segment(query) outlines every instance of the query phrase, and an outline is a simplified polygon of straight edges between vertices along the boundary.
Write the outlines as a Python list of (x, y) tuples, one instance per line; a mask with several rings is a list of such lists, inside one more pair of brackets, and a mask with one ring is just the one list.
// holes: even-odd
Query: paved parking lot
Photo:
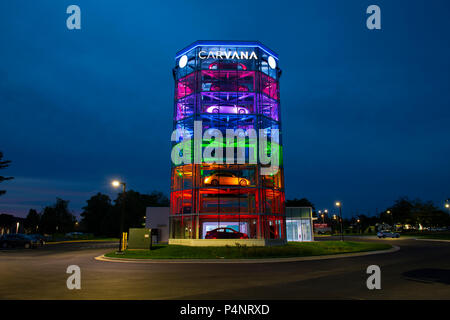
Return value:
[[(366, 241), (382, 241), (400, 246), (401, 250), (393, 253), (329, 260), (275, 263), (239, 264), (148, 264), (101, 262), (93, 258), (116, 248), (117, 243), (77, 243), (52, 245), (32, 250), (0, 250), (0, 298), (5, 299), (450, 299), (450, 243), (422, 241), (406, 238), (384, 240), (361, 238)], [(381, 267), (382, 290), (368, 290), (366, 286), (366, 267), (374, 264)], [(78, 265), (81, 269), (81, 290), (68, 290), (66, 286), (66, 270), (69, 265)], [(360, 241), (354, 236), (351, 240)]]

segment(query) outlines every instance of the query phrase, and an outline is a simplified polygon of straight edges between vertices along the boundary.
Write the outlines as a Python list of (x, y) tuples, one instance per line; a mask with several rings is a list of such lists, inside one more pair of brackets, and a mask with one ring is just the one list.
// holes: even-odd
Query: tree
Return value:
[(73, 214), (69, 213), (68, 206), (69, 201), (58, 198), (57, 197), (56, 202), (53, 206), (49, 206), (45, 207), (41, 217), (41, 228), (42, 232), (49, 233), (64, 233), (72, 231), (74, 228), (76, 220)]
[(424, 202), (419, 199), (414, 200), (410, 200), (406, 197), (403, 197), (395, 201), (395, 204), (384, 212), (380, 214), (380, 221), (386, 223), (394, 223), (409, 224), (414, 226), (418, 226), (420, 225), (429, 227), (440, 226), (445, 226), (449, 224), (450, 220), (449, 214), (436, 207), (431, 201)]
[[(411, 200), (407, 197), (402, 197), (395, 201), (394, 205), (386, 210), (380, 214), (380, 219), (382, 223), (395, 224), (395, 223), (408, 224), (416, 224), (412, 216), (412, 210), (414, 205)], [(386, 213), (389, 211), (391, 213)]]
[(93, 196), (87, 201), (87, 205), (83, 208), (83, 212), (81, 213), (82, 219), (81, 223), (83, 224), (87, 231), (96, 235), (102, 234), (102, 223), (106, 216), (108, 216), (113, 207), (111, 203), (109, 196), (101, 193), (97, 193), (97, 194)]
[(434, 205), (431, 201), (423, 202), (419, 200), (415, 200), (413, 204), (412, 217), (416, 224), (419, 224), (423, 226), (431, 227), (446, 226), (449, 221), (449, 217), (447, 213), (434, 206)]
[[(3, 156), (3, 154), (4, 153), (0, 152), (0, 169), (4, 169), (6, 168), (10, 165), (11, 161), (9, 160), (2, 160)], [(13, 179), (13, 177), (8, 177), (0, 176), (0, 183), (4, 181)], [(6, 193), (6, 190), (0, 190), (0, 196)]]
[(38, 212), (34, 209), (30, 209), (27, 216), (25, 220), (25, 228), (29, 230), (32, 233), (37, 233), (38, 231), (40, 220), (41, 217), (40, 216)]
[(100, 229), (101, 230), (101, 234), (109, 236), (116, 236), (119, 234), (120, 224), (120, 220), (123, 204), (125, 208), (124, 223), (124, 230), (125, 232), (130, 228), (142, 227), (145, 221), (144, 217), (146, 212), (146, 208), (151, 206), (154, 207), (158, 207), (169, 206), (169, 200), (162, 192), (154, 191), (149, 194), (142, 194), (133, 190), (129, 190), (125, 194), (120, 193), (114, 202), (114, 206), (107, 213), (103, 218)]

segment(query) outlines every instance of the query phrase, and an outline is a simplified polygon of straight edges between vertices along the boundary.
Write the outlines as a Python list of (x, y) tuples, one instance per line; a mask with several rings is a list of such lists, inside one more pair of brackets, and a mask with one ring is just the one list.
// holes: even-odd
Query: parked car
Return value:
[(213, 186), (222, 185), (235, 185), (246, 186), (250, 185), (250, 181), (247, 179), (238, 177), (234, 174), (229, 172), (219, 172), (211, 175), (207, 177), (205, 177), (204, 182), (206, 184), (215, 185)]
[(39, 245), (40, 246), (44, 246), (47, 241), (47, 238), (44, 236), (40, 234), (29, 234), (28, 236), (36, 240)]
[(217, 228), (215, 229), (207, 232), (205, 236), (205, 239), (248, 239), (248, 235), (244, 233), (239, 232), (231, 228)]
[(76, 238), (84, 235), (84, 233), (80, 232), (69, 232), (71, 233), (67, 233), (66, 232), (65, 237), (72, 238)]
[(5, 248), (11, 248), (20, 247), (28, 249), (31, 248), (35, 248), (39, 246), (39, 242), (33, 238), (27, 235), (23, 234), (6, 234), (8, 235), (3, 235), (0, 239), (0, 247)]
[(378, 238), (388, 238), (386, 237), (393, 238), (399, 238), (400, 236), (400, 234), (395, 232), (387, 231), (389, 230), (385, 230), (383, 231), (379, 231), (377, 234)]

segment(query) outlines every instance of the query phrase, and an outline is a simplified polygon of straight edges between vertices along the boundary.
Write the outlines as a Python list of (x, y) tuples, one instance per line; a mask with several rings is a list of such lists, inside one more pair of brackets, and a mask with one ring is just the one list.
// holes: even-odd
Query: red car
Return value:
[(244, 233), (239, 232), (231, 228), (217, 228), (215, 229), (207, 232), (205, 236), (205, 239), (248, 239), (248, 235)]

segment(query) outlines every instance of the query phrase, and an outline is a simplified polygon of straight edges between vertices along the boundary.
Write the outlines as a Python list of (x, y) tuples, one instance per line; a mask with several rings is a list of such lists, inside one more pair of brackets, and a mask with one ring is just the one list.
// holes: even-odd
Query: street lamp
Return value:
[(338, 201), (334, 204), (338, 207), (339, 207), (340, 224), (341, 240), (342, 242), (344, 239), (343, 232), (343, 228), (342, 211), (342, 205), (340, 201)]
[(120, 235), (119, 248), (119, 252), (122, 252), (123, 238), (123, 226), (124, 222), (125, 202), (126, 184), (127, 183), (116, 180), (115, 180), (111, 183), (113, 187), (118, 188), (121, 184), (123, 187), (123, 196), (121, 212), (120, 223)]
[(394, 224), (394, 220), (392, 212), (389, 210), (388, 210), (385, 212), (389, 215), (390, 215), (391, 218), (392, 228), (395, 229)]

